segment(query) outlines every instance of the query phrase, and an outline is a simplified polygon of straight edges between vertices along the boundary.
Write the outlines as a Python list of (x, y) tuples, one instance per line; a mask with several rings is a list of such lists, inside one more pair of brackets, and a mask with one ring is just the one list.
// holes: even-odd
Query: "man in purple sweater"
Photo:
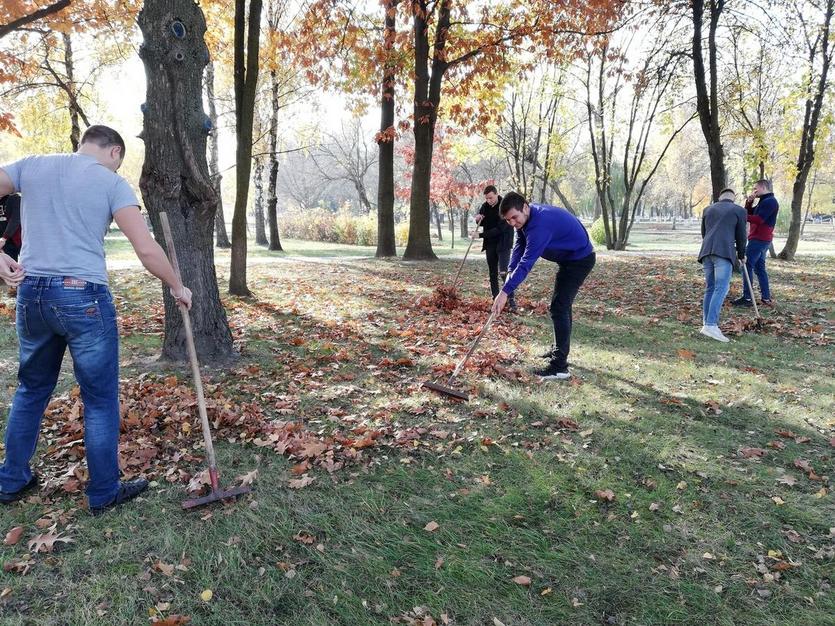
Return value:
[(554, 346), (542, 357), (550, 359), (548, 366), (534, 372), (545, 380), (570, 378), (567, 359), (569, 354), (572, 325), (572, 305), (580, 288), (594, 266), (596, 258), (588, 233), (578, 218), (565, 209), (549, 205), (529, 204), (521, 194), (510, 192), (503, 198), (500, 209), (501, 216), (516, 230), (517, 234), (508, 269), (508, 278), (493, 303), (494, 315), (500, 315), (510, 295), (524, 281), (536, 262), (540, 257), (556, 263), (558, 267), (550, 309), (550, 314), (554, 329)]

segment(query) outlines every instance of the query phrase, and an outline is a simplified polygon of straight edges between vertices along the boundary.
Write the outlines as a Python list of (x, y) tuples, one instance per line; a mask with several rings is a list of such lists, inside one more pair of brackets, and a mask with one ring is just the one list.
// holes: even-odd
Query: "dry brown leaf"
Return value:
[(432, 532), (436, 531), (439, 527), (439, 524), (435, 521), (430, 521), (425, 525), (424, 530), (429, 531), (427, 532)]
[(35, 553), (42, 552), (52, 552), (57, 542), (69, 543), (73, 541), (70, 537), (63, 537), (59, 534), (49, 533), (43, 533), (35, 537), (28, 542), (27, 545), (30, 550)]
[(305, 487), (309, 485), (315, 481), (315, 477), (305, 476), (299, 479), (292, 479), (288, 481), (288, 486), (292, 489), (300, 489)]
[(615, 501), (615, 493), (610, 489), (606, 489), (604, 490), (596, 490), (595, 495), (598, 500), (603, 500), (609, 502)]
[(241, 486), (248, 486), (252, 485), (257, 478), (258, 474), (258, 470), (256, 469), (243, 475), (238, 477), (237, 480), (240, 481)]
[(157, 560), (152, 567), (164, 575), (169, 577), (173, 576), (175, 569), (175, 565), (171, 564), (167, 564), (161, 561), (162, 560)]
[(753, 448), (748, 447), (740, 449), (740, 455), (744, 458), (757, 458), (765, 456), (767, 452), (765, 449), (759, 448)]
[(513, 578), (513, 582), (520, 585), (525, 586), (529, 586), (532, 582), (530, 577), (522, 575), (520, 575)]
[(4, 541), (4, 545), (8, 546), (12, 546), (17, 544), (21, 537), (25, 529), (21, 526), (18, 526), (11, 529), (6, 535)]

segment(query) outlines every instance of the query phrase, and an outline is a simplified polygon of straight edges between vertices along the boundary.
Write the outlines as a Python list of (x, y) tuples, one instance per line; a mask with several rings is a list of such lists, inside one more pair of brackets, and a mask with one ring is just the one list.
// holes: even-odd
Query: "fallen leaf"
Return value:
[(513, 582), (520, 585), (525, 586), (529, 586), (531, 583), (531, 577), (520, 575), (513, 578)]
[(777, 479), (777, 482), (790, 486), (794, 486), (797, 482), (797, 480), (795, 477), (788, 475), (784, 475)]
[(201, 591), (200, 597), (202, 601), (207, 602), (211, 601), (211, 600), (213, 596), (213, 591), (210, 589), (205, 589), (202, 593)]
[(162, 560), (157, 560), (152, 567), (164, 575), (169, 577), (173, 576), (175, 569), (175, 565), (171, 564), (167, 564), (161, 561)]
[(687, 349), (677, 349), (677, 353), (680, 358), (688, 360), (693, 360), (697, 354), (695, 352)]
[(24, 529), (21, 525), (10, 530), (6, 535), (4, 541), (4, 545), (8, 546), (12, 546), (17, 544), (21, 537), (23, 533)]
[(595, 495), (598, 500), (604, 500), (608, 502), (611, 502), (615, 500), (615, 493), (610, 489), (603, 490), (596, 490)]
[(436, 531), (439, 527), (438, 523), (434, 521), (431, 521), (425, 525), (424, 530), (429, 531), (427, 532), (432, 532)]
[(777, 505), (780, 506), (786, 503), (784, 500), (778, 496), (775, 496), (770, 499)]
[(813, 470), (809, 461), (799, 458), (794, 460), (794, 467), (802, 470), (805, 472), (812, 472)]
[(435, 565), (435, 569), (438, 570), (443, 566), (444, 562), (444, 558), (439, 556), (436, 560)]
[(305, 487), (309, 485), (315, 481), (315, 477), (305, 476), (299, 479), (292, 479), (288, 481), (288, 486), (292, 489), (300, 489)]
[(685, 481), (681, 481), (676, 485), (676, 489), (682, 491), (686, 489), (688, 485)]
[(767, 452), (765, 449), (759, 448), (742, 448), (740, 451), (740, 455), (744, 458), (757, 458), (765, 456)]
[(815, 498), (820, 499), (824, 497), (828, 494), (828, 492), (826, 488), (822, 487), (819, 491), (815, 493)]
[(241, 486), (249, 486), (253, 484), (256, 479), (258, 475), (258, 470), (256, 469), (236, 478), (240, 481)]
[(303, 532), (299, 532), (292, 538), (301, 543), (309, 545), (315, 543), (315, 537), (309, 533)]
[(661, 507), (660, 503), (654, 502), (649, 505), (649, 510), (653, 512), (658, 511)]
[(60, 542), (69, 543), (73, 541), (70, 537), (61, 537), (60, 534), (48, 533), (43, 533), (35, 537), (28, 542), (27, 545), (30, 550), (35, 553), (44, 552), (48, 553), (53, 551), (56, 542)]

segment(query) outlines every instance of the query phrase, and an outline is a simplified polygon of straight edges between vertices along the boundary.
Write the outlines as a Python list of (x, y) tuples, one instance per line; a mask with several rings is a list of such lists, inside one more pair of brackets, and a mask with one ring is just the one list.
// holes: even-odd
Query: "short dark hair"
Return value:
[[(732, 188), (728, 187), (722, 189), (719, 195), (719, 199), (723, 199), (724, 196), (727, 199), (734, 199), (736, 195), (736, 193)], [(728, 198), (725, 196), (730, 196), (730, 198)]]
[(485, 196), (489, 193), (498, 193), (497, 188), (493, 185), (489, 185), (484, 188), (483, 193)]
[(504, 196), (500, 207), (500, 213), (503, 217), (511, 210), (515, 209), (521, 211), (524, 205), (527, 204), (525, 197), (517, 192), (511, 191)]
[(81, 144), (92, 143), (97, 145), (102, 148), (114, 146), (120, 147), (122, 158), (124, 158), (126, 151), (124, 140), (118, 132), (111, 128), (103, 125), (92, 125), (86, 129), (81, 139)]

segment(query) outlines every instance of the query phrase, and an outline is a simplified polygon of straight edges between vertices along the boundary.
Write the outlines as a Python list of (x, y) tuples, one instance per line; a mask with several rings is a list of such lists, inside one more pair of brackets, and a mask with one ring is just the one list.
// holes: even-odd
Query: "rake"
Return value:
[(741, 263), (744, 280), (748, 283), (747, 284), (750, 294), (756, 318), (756, 328), (759, 329), (763, 328), (763, 318), (760, 316), (756, 300), (756, 295), (754, 291), (751, 278), (746, 263)]
[[(205, 496), (186, 500), (182, 502), (182, 509), (189, 509), (209, 504), (218, 501), (239, 496), (252, 491), (250, 486), (239, 486), (228, 489), (221, 489), (219, 483), (219, 475), (207, 412), (199, 366), (188, 309), (183, 303), (177, 303), (182, 316), (193, 379), (197, 400), (208, 464), (211, 492)], [(178, 279), (182, 280), (169, 222), (165, 211), (159, 214), (168, 252), (169, 258)]]
[(424, 382), (423, 387), (431, 390), (446, 396), (466, 401), (469, 401), (469, 395), (465, 392), (459, 390), (452, 387), (453, 382), (474, 352), (479, 342), (487, 329), (491, 324), (494, 318), (494, 313), (492, 310), (487, 320), (465, 356), (457, 365), (455, 369), (447, 381), (446, 385), (434, 382)]

